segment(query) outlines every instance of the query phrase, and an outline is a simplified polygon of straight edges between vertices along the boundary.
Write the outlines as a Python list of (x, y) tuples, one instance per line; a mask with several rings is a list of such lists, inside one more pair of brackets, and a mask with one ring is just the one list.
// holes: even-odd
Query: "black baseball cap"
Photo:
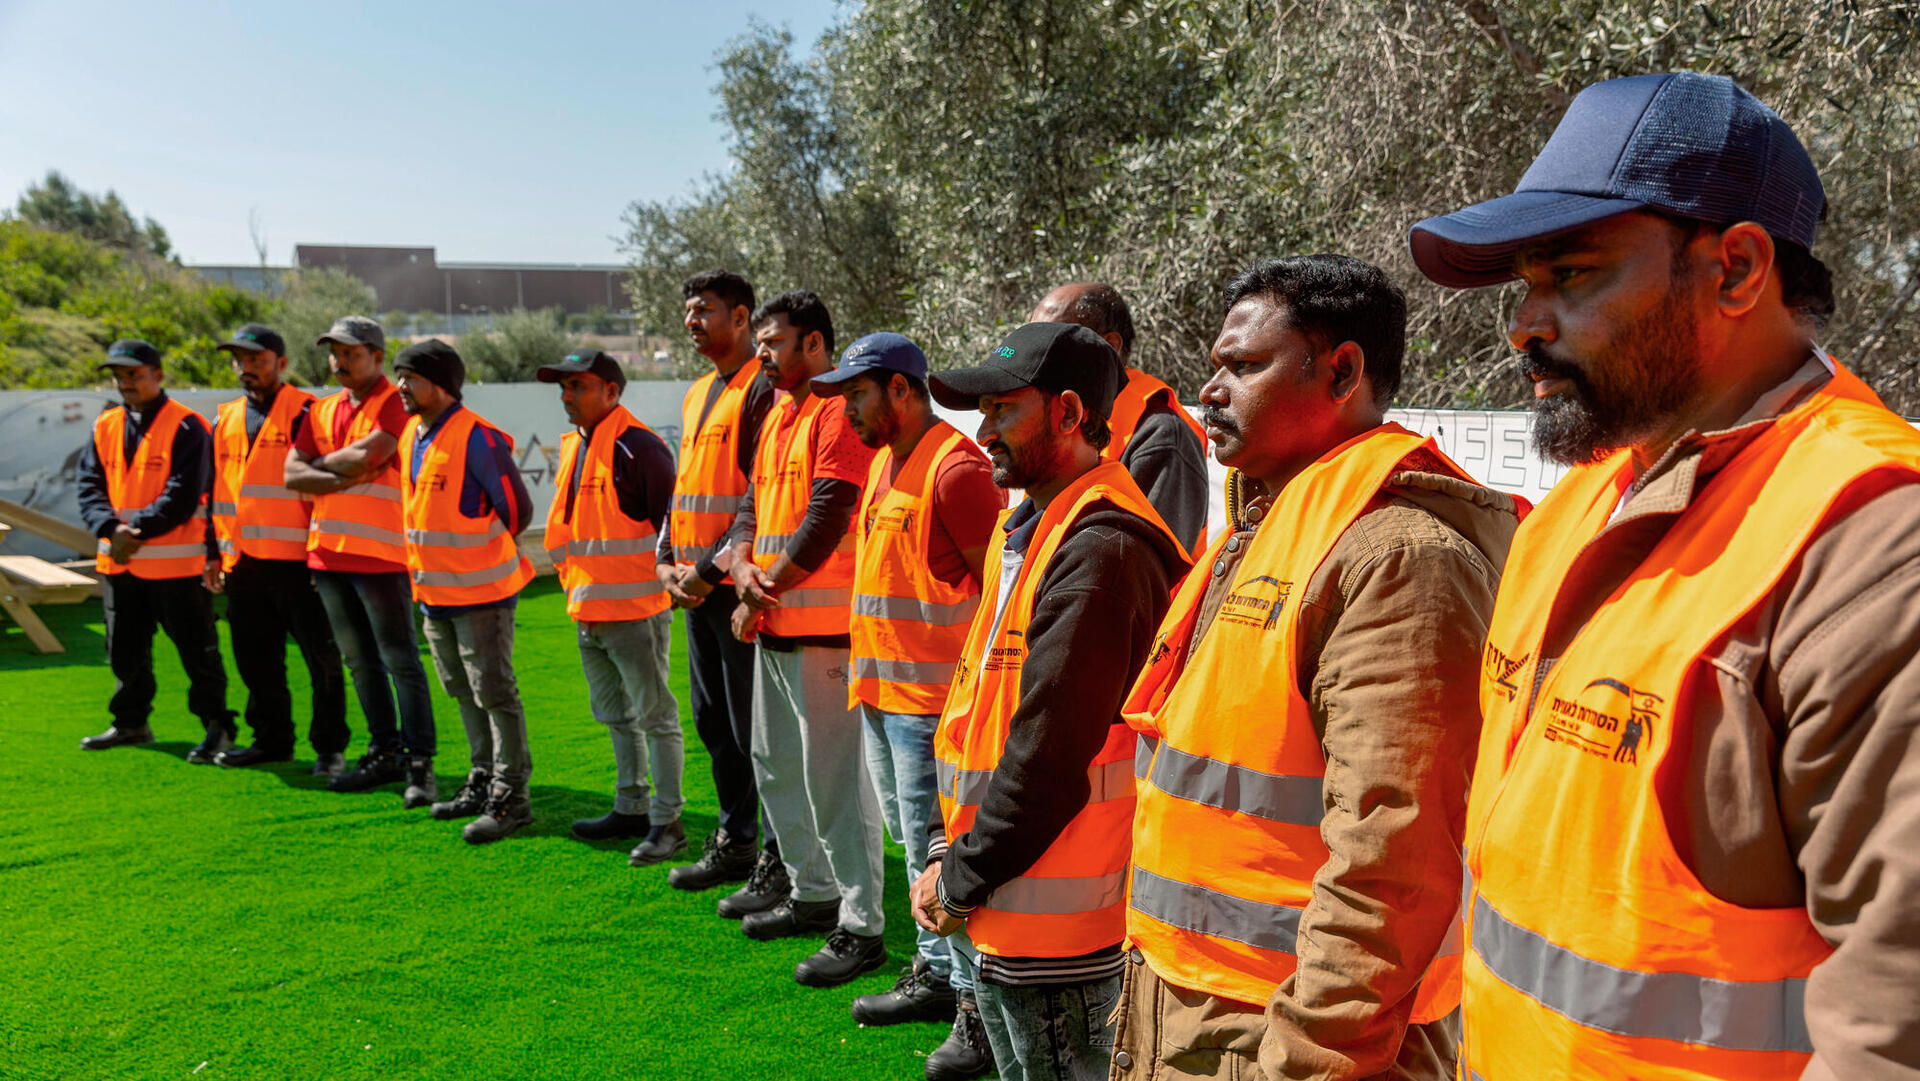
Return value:
[(1816, 168), (1790, 127), (1766, 105), (1727, 78), (1690, 72), (1616, 78), (1589, 86), (1574, 99), (1551, 137), (1511, 194), (1417, 223), (1408, 234), (1413, 259), (1426, 276), (1445, 287), (1472, 288), (1513, 280), (1515, 254), (1523, 244), (1634, 210), (1651, 209), (1716, 225), (1752, 220), (1775, 238), (1811, 248), (1826, 201)]
[(107, 353), (99, 368), (151, 366), (157, 368), (162, 368), (162, 354), (156, 347), (146, 341), (138, 339), (122, 339), (114, 342), (109, 346)]
[(454, 348), (436, 337), (407, 346), (393, 362), (394, 372), (412, 371), (446, 390), (457, 400), (461, 398), (465, 375), (464, 363)]
[(264, 351), (281, 356), (286, 354), (285, 342), (281, 335), (263, 324), (249, 323), (237, 329), (230, 340), (217, 346), (217, 350), (253, 352)]
[(318, 337), (316, 345), (325, 345), (335, 342), (348, 346), (359, 345), (384, 351), (386, 342), (384, 331), (380, 324), (374, 320), (363, 316), (351, 315), (338, 318), (327, 332)]
[(1106, 420), (1118, 391), (1118, 364), (1114, 350), (1099, 334), (1079, 324), (1043, 322), (1027, 324), (1013, 330), (980, 366), (931, 374), (928, 388), (938, 403), (950, 409), (974, 409), (980, 396), (1006, 393), (1029, 386), (1051, 392), (1075, 391), (1090, 412)]
[(559, 363), (541, 366), (536, 372), (537, 381), (559, 384), (566, 374), (590, 373), (621, 388), (626, 385), (626, 375), (622, 366), (610, 355), (599, 349), (575, 351)]
[(897, 372), (925, 382), (927, 378), (927, 363), (923, 351), (906, 336), (892, 332), (876, 332), (857, 339), (846, 348), (836, 368), (810, 380), (814, 392), (829, 397), (841, 395), (845, 382), (864, 374), (881, 374)]

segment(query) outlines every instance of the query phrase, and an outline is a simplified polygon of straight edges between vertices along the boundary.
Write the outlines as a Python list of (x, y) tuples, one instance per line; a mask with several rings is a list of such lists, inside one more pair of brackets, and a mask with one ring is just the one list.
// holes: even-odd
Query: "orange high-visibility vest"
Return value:
[(472, 519), (460, 513), (459, 501), (466, 474), (467, 447), (472, 429), (477, 425), (494, 432), (511, 447), (511, 439), (465, 407), (446, 419), (424, 452), (417, 474), (412, 470), (413, 451), (423, 424), (414, 416), (403, 433), (399, 455), (404, 464), (405, 548), (416, 601), (433, 606), (473, 605), (502, 600), (517, 593), (535, 575), (531, 564), (519, 551), (513, 537), (493, 512)]
[(1108, 423), (1112, 438), (1102, 451), (1102, 457), (1107, 460), (1119, 460), (1133, 436), (1146, 409), (1157, 398), (1162, 396), (1205, 447), (1206, 442), (1204, 428), (1182, 407), (1170, 385), (1138, 369), (1127, 368), (1125, 382), (1114, 401)]
[(1801, 906), (1759, 910), (1710, 895), (1674, 849), (1665, 808), (1694, 744), (1691, 696), (1717, 677), (1708, 659), (1728, 633), (1771, 594), (1824, 526), (1831, 507), (1868, 474), (1920, 474), (1920, 435), (1885, 408), (1859, 380), (1838, 367), (1829, 385), (1773, 422), (1710, 481), (1643, 561), (1576, 633), (1563, 656), (1542, 674), (1539, 656), (1560, 586), (1588, 543), (1605, 527), (1634, 476), (1627, 451), (1571, 471), (1524, 521), (1516, 535), (1491, 622), (1480, 687), (1484, 724), (1467, 816), (1468, 954), (1465, 964), (1463, 1075), (1493, 1081), (1542, 1078), (1798, 1079), (1813, 1050), (1802, 1009), (1807, 976), (1832, 951)]
[[(124, 454), (125, 407), (109, 408), (96, 419), (93, 429), (94, 447), (117, 518), (124, 524), (161, 497), (172, 471), (171, 447), (181, 424), (191, 422), (193, 411), (169, 397), (143, 432), (129, 462)], [(127, 564), (112, 561), (109, 541), (103, 537), (97, 544), (96, 569), (103, 574), (131, 573), (138, 578), (156, 580), (199, 576), (206, 566), (205, 525), (198, 512), (185, 523), (157, 537), (147, 538)], [(208, 497), (202, 492), (199, 505), (204, 506)]]
[[(1313, 892), (1313, 878), (1331, 856), (1321, 834), (1326, 761), (1309, 702), (1299, 693), (1298, 597), (1335, 545), (1409, 455), (1424, 450), (1445, 461), (1432, 442), (1389, 423), (1344, 443), (1301, 472), (1280, 492), (1235, 573), (1238, 577), (1196, 650), (1188, 652), (1211, 577), (1206, 570), (1223, 555), (1232, 535), (1220, 537), (1180, 587), (1124, 708), (1126, 719), (1142, 736), (1136, 767), (1139, 784), (1127, 916), (1128, 937), (1157, 975), (1173, 984), (1239, 1002), (1264, 1005), (1294, 968), (1297, 926)], [(1424, 971), (1411, 1018), (1421, 1024), (1451, 1013), (1459, 1001), (1460, 936), (1457, 925), (1437, 956), (1401, 959)], [(1434, 885), (1457, 920), (1458, 882)], [(1448, 461), (1454, 476), (1470, 479)]]
[[(589, 441), (576, 431), (563, 436), (554, 496), (548, 512), (543, 542), (550, 553), (567, 596), (567, 615), (579, 622), (640, 620), (666, 610), (671, 602), (655, 573), (657, 530), (649, 521), (635, 521), (622, 512), (614, 485), (613, 456), (618, 439), (631, 428), (652, 431), (622, 406), (617, 406), (595, 426)], [(570, 519), (567, 515), (567, 491), (584, 444), (586, 456)]]
[[(1001, 613), (989, 601), (976, 611), (934, 740), (939, 797), (947, 837), (956, 839), (970, 830), (1003, 751), (1020, 697), (1020, 678), (1027, 652), (1025, 633), (1034, 609), (1038, 585), (1072, 524), (1097, 503), (1107, 503), (1150, 523), (1181, 547), (1121, 465), (1105, 461), (1076, 480), (1052, 500), (1043, 513)], [(1114, 945), (1125, 936), (1125, 878), (1135, 797), (1132, 765), (1138, 736), (1118, 720), (1088, 768), (1088, 802), (1027, 872), (1000, 887), (967, 919), (967, 934), (981, 952), (998, 956), (1071, 957)], [(1006, 535), (1002, 528), (986, 558), (982, 597), (998, 599)], [(1095, 658), (1087, 663), (1113, 663), (1114, 658)]]
[[(828, 400), (814, 393), (796, 410), (784, 395), (767, 418), (756, 452), (753, 482), (756, 532), (752, 553), (754, 564), (767, 569), (783, 553), (804, 519), (814, 475), (816, 416), (828, 406)], [(854, 531), (850, 527), (823, 563), (793, 586), (779, 593), (779, 606), (765, 611), (762, 630), (783, 636), (847, 635), (854, 568)], [(840, 408), (837, 397), (831, 407)]]
[(749, 387), (759, 368), (751, 359), (731, 376), (703, 421), (700, 414), (718, 372), (710, 372), (694, 383), (683, 399), (681, 441), (669, 527), (675, 563), (694, 564), (731, 529), (749, 480), (737, 463), (743, 405)]
[[(403, 528), (400, 457), (396, 455), (366, 474), (360, 482), (335, 492), (315, 495), (311, 505), (308, 550), (322, 550), (357, 555), (404, 566), (408, 563)], [(343, 440), (334, 442), (334, 420), (340, 410), (352, 408), (348, 391), (344, 390), (315, 402), (308, 417), (315, 443), (322, 456), (376, 432), (378, 419), (396, 388), (388, 382), (353, 414)]]
[(211, 513), (223, 568), (231, 572), (243, 554), (256, 559), (304, 561), (310, 529), (310, 498), (284, 486), (285, 463), (295, 419), (315, 396), (291, 385), (282, 385), (251, 447), (246, 434), (247, 401), (243, 398), (221, 405), (213, 433), (215, 464)]
[(933, 488), (938, 469), (952, 454), (980, 454), (963, 434), (939, 421), (922, 436), (884, 496), (874, 498), (894, 461), (891, 448), (882, 448), (874, 458), (856, 522), (857, 547), (850, 628), (852, 677), (849, 686), (849, 706), (862, 702), (882, 712), (925, 715), (940, 713), (980, 597), (977, 585), (952, 586), (934, 576), (927, 565), (933, 527)]

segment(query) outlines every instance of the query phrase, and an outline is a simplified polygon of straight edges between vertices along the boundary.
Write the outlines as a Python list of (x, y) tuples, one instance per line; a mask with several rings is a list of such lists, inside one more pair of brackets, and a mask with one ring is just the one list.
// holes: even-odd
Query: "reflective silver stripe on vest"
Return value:
[(673, 555), (675, 562), (689, 564), (697, 563), (703, 555), (707, 554), (710, 549), (694, 546), (673, 545)]
[(456, 549), (467, 549), (487, 546), (505, 532), (494, 518), (493, 528), (483, 534), (407, 529), (406, 540), (414, 545)]
[(1188, 801), (1277, 822), (1318, 827), (1323, 817), (1322, 779), (1269, 773), (1190, 754), (1170, 746), (1162, 746), (1152, 762), (1148, 781), (1163, 792)]
[(518, 571), (519, 557), (516, 551), (513, 557), (495, 566), (476, 571), (463, 572), (417, 570), (413, 572), (412, 580), (415, 584), (430, 587), (468, 587), (485, 585), (500, 581), (510, 577)]
[(237, 506), (233, 502), (215, 501), (211, 505), (211, 513), (215, 516), (233, 517), (237, 515)]
[(283, 486), (255, 483), (253, 484), (243, 484), (239, 492), (239, 497), (245, 499), (273, 499), (299, 501), (300, 494)]
[(982, 907), (1004, 912), (1045, 915), (1093, 912), (1121, 903), (1124, 899), (1124, 873), (1116, 872), (1112, 874), (1088, 877), (1058, 878), (1020, 876), (994, 890)]
[(952, 662), (927, 662), (865, 657), (855, 657), (854, 662), (855, 678), (873, 678), (891, 682), (927, 684), (950, 684), (957, 665)]
[(130, 561), (177, 559), (199, 557), (205, 557), (206, 551), (204, 543), (185, 543), (181, 544), (159, 545), (151, 544), (145, 545), (133, 554)]
[[(656, 553), (657, 547), (657, 535), (650, 534), (644, 537), (629, 538), (573, 539), (563, 547), (566, 557), (583, 557), (625, 555), (644, 555)], [(561, 549), (549, 549), (557, 552)]]
[(736, 496), (677, 493), (674, 498), (674, 510), (686, 513), (702, 514), (706, 513), (734, 515), (738, 510), (741, 502), (740, 497)]
[(243, 539), (284, 541), (304, 544), (309, 532), (308, 528), (259, 525), (249, 524), (241, 527), (239, 536)]
[(783, 534), (756, 534), (753, 551), (756, 556), (776, 556), (786, 551), (787, 546), (793, 536), (792, 532)]
[(777, 595), (782, 608), (790, 609), (801, 608), (819, 608), (846, 607), (850, 601), (850, 590), (846, 588), (814, 588), (788, 590)]
[(1805, 979), (1791, 978), (1774, 981), (1732, 981), (1677, 972), (1644, 972), (1620, 968), (1580, 956), (1505, 918), (1483, 896), (1475, 896), (1471, 948), (1495, 977), (1546, 1008), (1584, 1026), (1628, 1037), (1663, 1039), (1730, 1050), (1813, 1052), (1804, 1014)]
[(396, 547), (403, 547), (405, 539), (399, 532), (383, 529), (363, 523), (344, 519), (315, 519), (310, 522), (310, 532), (314, 534), (361, 538)]
[[(236, 553), (237, 549), (233, 541), (225, 539), (221, 539), (217, 541), (218, 550), (222, 553), (231, 555)], [(306, 534), (302, 532), (301, 536), (303, 540)]]
[(399, 481), (375, 481), (371, 480), (348, 486), (330, 494), (341, 495), (354, 495), (372, 498), (390, 498), (397, 501), (401, 498), (402, 490)]
[(1136, 747), (1134, 766), (1135, 778), (1143, 780), (1147, 777), (1154, 754), (1159, 744), (1159, 740), (1143, 733), (1139, 737)]
[[(940, 792), (961, 805), (978, 805), (983, 799), (993, 774), (992, 770), (961, 770), (946, 761), (936, 761), (936, 776)], [(1131, 799), (1136, 794), (1131, 762), (1120, 760), (1091, 766), (1088, 770), (1090, 790), (1087, 803), (1091, 804), (1117, 799)]]
[(953, 604), (939, 604), (912, 597), (885, 596), (868, 594), (856, 594), (853, 599), (853, 612), (858, 615), (873, 618), (916, 622), (930, 626), (946, 627), (969, 624), (980, 600), (976, 596)]
[(569, 593), (569, 603), (596, 601), (637, 599), (664, 593), (664, 586), (656, 580), (648, 582), (614, 583), (610, 582), (590, 583), (575, 587)]
[(1136, 867), (1132, 869), (1130, 908), (1147, 916), (1175, 927), (1290, 955), (1295, 951), (1301, 910), (1290, 906), (1247, 899), (1170, 879)]

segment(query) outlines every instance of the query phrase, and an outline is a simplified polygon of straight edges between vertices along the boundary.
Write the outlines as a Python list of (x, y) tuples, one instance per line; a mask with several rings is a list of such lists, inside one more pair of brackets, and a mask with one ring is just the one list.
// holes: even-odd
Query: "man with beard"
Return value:
[(1132, 951), (1115, 1044), (1114, 1077), (1453, 1078), (1459, 1032), (1458, 849), (1479, 720), (1473, 678), (1516, 515), (1512, 499), (1476, 484), (1426, 440), (1385, 419), (1404, 357), (1405, 298), (1380, 269), (1349, 256), (1317, 255), (1258, 262), (1227, 286), (1225, 324), (1211, 351), (1215, 371), (1200, 393), (1208, 435), (1230, 473), (1229, 525), (1178, 591), (1125, 712), (1142, 737), (1127, 921)]
[(225, 702), (226, 683), (210, 595), (199, 584), (207, 559), (207, 524), (201, 517), (211, 483), (212, 440), (205, 420), (164, 393), (161, 352), (147, 341), (126, 338), (111, 344), (100, 368), (111, 371), (124, 405), (102, 411), (76, 465), (76, 478), (83, 521), (99, 540), (95, 566), (103, 578), (107, 652), (117, 685), (108, 707), (113, 721), (106, 732), (80, 740), (83, 749), (96, 750), (153, 742), (149, 721), (157, 689), (152, 660), (152, 637), (159, 628), (173, 641), (189, 680), (188, 707), (203, 724), (204, 739), (188, 753), (188, 761), (207, 765), (231, 745), (236, 728)]
[[(512, 454), (512, 439), (461, 404), (465, 365), (455, 350), (437, 338), (409, 345), (394, 361), (399, 393), (411, 420), (401, 441), (407, 555), (414, 595), (425, 615), (425, 633), (440, 683), (458, 706), (469, 743), (472, 770), (453, 800), (431, 804), (434, 819), (473, 818), (461, 831), (467, 843), (480, 844), (502, 839), (533, 821), (526, 791), (531, 768), (524, 709), (517, 691), (512, 655), (518, 592), (533, 576), (532, 564), (520, 554), (514, 539), (531, 522), (531, 503)], [(434, 795), (431, 775), (425, 786)]]
[(733, 533), (735, 578), (740, 601), (732, 616), (735, 636), (755, 643), (752, 752), (762, 804), (783, 856), (789, 893), (770, 899), (745, 889), (723, 905), (723, 914), (740, 914), (747, 937), (769, 939), (816, 931), (829, 932), (824, 948), (798, 964), (793, 978), (816, 988), (839, 985), (881, 964), (885, 957), (879, 808), (864, 766), (860, 719), (848, 704), (849, 618), (853, 572), (852, 519), (873, 452), (854, 435), (837, 403), (812, 393), (810, 379), (829, 370), (834, 331), (828, 309), (815, 294), (800, 289), (775, 296), (753, 314), (758, 362), (769, 382), (782, 394), (762, 431), (749, 490)]
[[(937, 813), (933, 736), (969, 624), (978, 606), (986, 548), (1006, 495), (993, 482), (990, 462), (964, 435), (934, 415), (926, 384), (927, 366), (922, 351), (903, 335), (884, 332), (865, 336), (849, 346), (836, 369), (811, 381), (815, 395), (843, 398), (846, 421), (864, 444), (877, 449), (854, 522), (856, 546), (850, 633), (852, 639), (850, 697), (862, 711), (866, 760), (889, 831), (905, 848), (909, 885), (924, 871), (926, 830)], [(955, 1081), (984, 1075), (993, 1066), (977, 1024), (977, 1009), (957, 1013), (957, 997), (973, 998), (967, 971), (954, 969), (948, 941), (920, 927), (915, 957), (890, 991), (858, 997), (852, 1004), (852, 1017), (864, 1026), (972, 1017), (976, 1024), (955, 1024), (948, 1041), (928, 1055), (924, 1069), (929, 1081)]]
[(984, 602), (976, 610), (934, 741), (942, 815), (929, 826), (928, 866), (913, 888), (912, 907), (919, 925), (954, 940), (957, 964), (973, 967), (976, 1012), (1002, 1079), (1105, 1077), (1111, 1050), (1111, 1014), (1121, 986), (1124, 879), (1134, 798), (1132, 767), (1136, 737), (1119, 716), (1123, 695), (1143, 661), (1187, 555), (1122, 465), (1100, 458), (1120, 371), (1111, 347), (1085, 326), (1033, 322), (1011, 332), (981, 366), (932, 375), (931, 392), (948, 409), (976, 405), (984, 416), (976, 439), (989, 451), (996, 485), (1024, 489), (1028, 498), (1007, 517), (985, 564)]
[(782, 865), (772, 837), (761, 838), (760, 811), (751, 757), (754, 648), (733, 636), (731, 595), (707, 603), (716, 586), (730, 585), (731, 549), (728, 539), (747, 488), (761, 427), (775, 395), (754, 360), (750, 318), (755, 303), (752, 285), (736, 273), (713, 269), (684, 281), (685, 324), (695, 347), (715, 368), (693, 384), (684, 399), (673, 505), (659, 543), (656, 572), (674, 605), (687, 610), (686, 629), (691, 698), (696, 730), (709, 755), (719, 807), (719, 828), (707, 838), (699, 861), (672, 870), (667, 877), (674, 888), (696, 890), (747, 879), (757, 895), (785, 896), (785, 886), (771, 881)]
[(1913, 739), (1920, 686), (1920, 437), (1813, 340), (1834, 305), (1827, 271), (1811, 252), (1826, 200), (1812, 160), (1782, 119), (1727, 78), (1680, 73), (1609, 80), (1582, 91), (1513, 194), (1415, 225), (1410, 245), (1424, 274), (1458, 289), (1518, 279), (1525, 291), (1507, 327), (1534, 383), (1537, 447), (1573, 468), (1519, 528), (1490, 627), (1479, 689), (1484, 727), (1467, 819), (1468, 953), (1464, 968), (1464, 1077), (1865, 1078), (1920, 1076), (1920, 908), (1920, 742)]
[(1047, 294), (1034, 309), (1028, 320), (1077, 323), (1096, 331), (1115, 351), (1121, 366), (1120, 386), (1109, 422), (1111, 440), (1102, 451), (1103, 459), (1120, 461), (1183, 545), (1191, 551), (1205, 532), (1209, 509), (1208, 472), (1203, 432), (1166, 383), (1129, 365), (1136, 330), (1126, 301), (1113, 286), (1095, 281), (1063, 284)]
[(291, 760), (296, 737), (286, 671), (286, 642), (290, 633), (304, 657), (312, 689), (309, 739), (318, 762), (341, 759), (351, 736), (345, 724), (346, 694), (341, 658), (306, 562), (311, 501), (283, 485), (286, 457), (306, 418), (313, 395), (281, 382), (287, 366), (283, 337), (262, 324), (246, 324), (218, 348), (228, 354), (245, 396), (220, 407), (213, 434), (215, 466), (211, 518), (216, 546), (203, 577), (210, 593), (225, 593), (235, 663), (247, 691), (246, 719), (253, 731), (253, 744), (220, 754), (221, 766), (240, 767)]

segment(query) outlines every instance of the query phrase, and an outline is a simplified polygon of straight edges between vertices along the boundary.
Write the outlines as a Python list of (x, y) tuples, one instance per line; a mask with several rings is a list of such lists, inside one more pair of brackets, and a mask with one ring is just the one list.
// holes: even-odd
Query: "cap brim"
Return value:
[(1033, 385), (1000, 367), (981, 366), (929, 374), (928, 383), (931, 396), (943, 407), (959, 410), (977, 409), (981, 396), (1007, 393)]
[(157, 365), (150, 365), (146, 362), (130, 357), (111, 357), (104, 360), (97, 366), (97, 370), (112, 367), (130, 367), (159, 366)]
[(1644, 207), (1640, 201), (1557, 192), (1530, 191), (1518, 192), (1416, 223), (1408, 233), (1412, 257), (1423, 274), (1436, 283), (1451, 288), (1478, 288), (1515, 279), (1515, 255), (1523, 244)]
[(567, 366), (548, 365), (536, 369), (536, 380), (545, 383), (560, 383), (567, 374), (577, 374), (590, 369)]
[(321, 346), (334, 343), (350, 346), (366, 346), (370, 348), (384, 348), (371, 342), (348, 336), (342, 335), (324, 334), (316, 339), (315, 344)]
[(862, 375), (886, 376), (894, 374), (895, 370), (876, 365), (872, 366), (863, 365), (850, 367), (837, 367), (810, 380), (810, 385), (815, 393), (829, 397), (842, 395), (844, 389), (844, 384)]
[(262, 344), (251, 342), (236, 342), (224, 342), (216, 346), (216, 351), (245, 352), (273, 352), (270, 348)]

